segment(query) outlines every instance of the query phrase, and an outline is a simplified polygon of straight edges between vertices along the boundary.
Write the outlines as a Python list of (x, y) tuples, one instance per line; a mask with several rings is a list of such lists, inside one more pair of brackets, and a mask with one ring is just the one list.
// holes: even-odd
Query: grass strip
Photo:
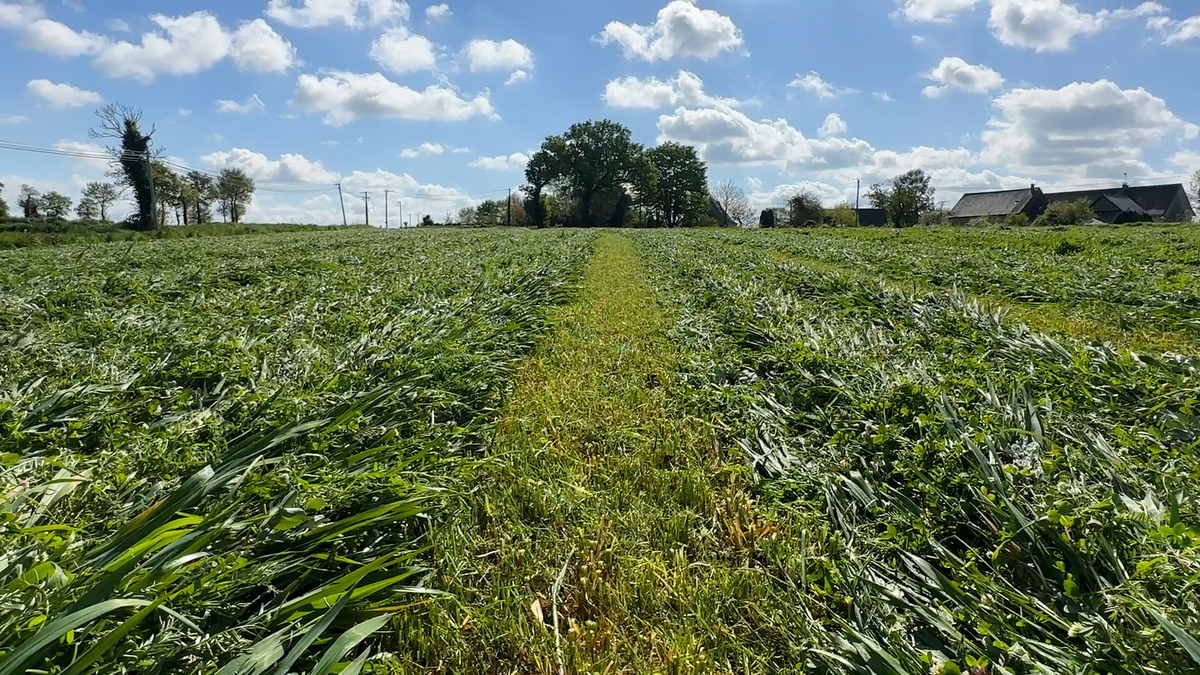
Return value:
[[(449, 591), (454, 598), (402, 619), (402, 672), (559, 672), (558, 640), (566, 672), (707, 672), (726, 669), (754, 652), (735, 636), (754, 634), (752, 603), (769, 593), (769, 580), (749, 564), (753, 523), (743, 463), (719, 450), (710, 423), (685, 414), (675, 403), (676, 353), (667, 336), (672, 323), (649, 288), (632, 243), (622, 235), (602, 234), (576, 302), (560, 310), (557, 334), (521, 370), (519, 384), (504, 413), (490, 457), (464, 476), (456, 512), (431, 533), (439, 575), (430, 585)], [(560, 634), (553, 634), (554, 590), (565, 565), (557, 600)]]

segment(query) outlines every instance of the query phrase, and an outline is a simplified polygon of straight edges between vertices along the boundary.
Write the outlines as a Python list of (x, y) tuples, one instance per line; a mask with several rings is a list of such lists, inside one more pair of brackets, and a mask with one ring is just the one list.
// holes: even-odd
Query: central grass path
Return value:
[[(709, 423), (686, 415), (673, 400), (676, 352), (667, 338), (672, 316), (657, 303), (630, 239), (614, 234), (600, 234), (578, 301), (560, 310), (556, 335), (525, 364), (488, 458), (469, 471), (449, 521), (436, 523), (431, 534), (437, 573), (430, 586), (452, 593), (452, 598), (430, 602), (428, 612), (412, 613), (399, 633), (409, 653), (397, 654), (410, 672), (559, 672), (559, 651), (567, 673), (674, 672), (727, 672), (755, 652), (738, 641), (763, 627), (761, 602), (771, 589), (766, 574), (750, 565), (754, 539), (772, 528), (758, 519), (746, 491), (748, 477), (741, 461), (720, 451)], [(553, 626), (553, 588), (562, 572), (557, 641)]]

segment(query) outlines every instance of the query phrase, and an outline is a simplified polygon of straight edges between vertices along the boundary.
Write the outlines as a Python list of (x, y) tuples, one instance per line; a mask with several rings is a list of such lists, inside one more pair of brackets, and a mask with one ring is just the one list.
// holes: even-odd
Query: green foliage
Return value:
[[(647, 169), (642, 146), (633, 142), (630, 130), (610, 119), (574, 124), (565, 135), (549, 137), (532, 157), (526, 168), (527, 194), (537, 199), (547, 187), (553, 187), (571, 196), (578, 206), (577, 224), (587, 227), (610, 224), (627, 185), (647, 185)], [(532, 209), (537, 216), (538, 207)]]
[(226, 218), (235, 224), (240, 222), (245, 210), (252, 201), (256, 183), (243, 170), (235, 168), (226, 168), (221, 171), (215, 185), (215, 189), (219, 204), (218, 211)]
[(935, 208), (922, 213), (919, 220), (919, 225), (927, 227), (941, 227), (950, 225), (949, 212), (943, 209), (937, 209)]
[(760, 214), (759, 221), (759, 227), (763, 229), (772, 229), (778, 227), (776, 213), (773, 209), (768, 209), (763, 210)]
[(130, 219), (134, 228), (143, 231), (158, 230), (158, 222), (154, 212), (153, 173), (151, 162), (156, 150), (152, 146), (153, 129), (148, 133), (143, 132), (141, 126), (142, 112), (115, 102), (98, 109), (95, 113), (99, 121), (97, 126), (89, 130), (89, 137), (97, 139), (112, 139), (119, 142), (119, 147), (110, 147), (109, 151), (113, 158), (114, 174), (126, 186), (134, 190), (137, 213)]
[(55, 191), (51, 191), (41, 196), (38, 211), (42, 217), (52, 220), (64, 220), (71, 214), (72, 202), (70, 198)]
[(856, 227), (858, 223), (857, 215), (853, 206), (847, 202), (843, 202), (826, 211), (825, 216), (825, 221), (833, 227), (843, 228)]
[(1015, 228), (1027, 227), (1031, 224), (1028, 216), (1023, 213), (1014, 213), (1006, 217), (1003, 224), (1008, 227)]
[(654, 179), (649, 186), (643, 202), (663, 225), (670, 228), (696, 224), (709, 212), (709, 195), (707, 185), (707, 170), (693, 147), (667, 141), (646, 152), (645, 156), (652, 168)]
[(819, 198), (812, 193), (806, 191), (792, 197), (788, 200), (787, 213), (787, 226), (792, 228), (811, 227), (816, 227), (820, 225), (824, 217), (824, 211)]
[(8, 205), (3, 196), (4, 184), (0, 182), (0, 219), (9, 218), (9, 209)]
[(1035, 220), (1034, 225), (1046, 227), (1052, 226), (1057, 227), (1075, 226), (1087, 223), (1095, 219), (1096, 215), (1092, 209), (1090, 203), (1087, 199), (1081, 199), (1074, 202), (1052, 202), (1042, 214)]
[(470, 464), (494, 432), (494, 414), (513, 381), (513, 366), (548, 328), (547, 309), (562, 300), (591, 246), (588, 236), (455, 233), (393, 235), (364, 229), (228, 240), (163, 238), (138, 245), (61, 247), (0, 253), (0, 344), (0, 471), (0, 605), (0, 672), (123, 673), (346, 672), (366, 640), (371, 651), (396, 651), (409, 637), (396, 629), (417, 620), (423, 606), (442, 600), (427, 583), (429, 516), (458, 498), (433, 489)]
[(895, 178), (890, 185), (873, 185), (868, 192), (868, 199), (875, 208), (886, 209), (889, 220), (895, 227), (908, 227), (918, 224), (922, 214), (934, 208), (934, 190), (929, 176), (921, 169), (915, 169)]
[(22, 211), (24, 219), (36, 219), (41, 217), (40, 211), (41, 207), (41, 193), (34, 188), (24, 183), (20, 188), (18, 199), (18, 206)]

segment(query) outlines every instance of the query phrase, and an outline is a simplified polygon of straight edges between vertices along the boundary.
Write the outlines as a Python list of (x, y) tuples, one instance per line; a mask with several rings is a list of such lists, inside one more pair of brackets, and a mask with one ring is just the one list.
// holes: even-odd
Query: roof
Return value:
[(1047, 193), (1046, 196), (1050, 202), (1071, 202), (1084, 199), (1092, 203), (1102, 197), (1126, 197), (1134, 202), (1149, 215), (1161, 215), (1169, 210), (1172, 204), (1181, 193), (1186, 194), (1182, 184), (1161, 185), (1134, 187), (1118, 187), (1106, 189), (1053, 193)]
[(969, 218), (999, 216), (1004, 216), (1022, 212), (1033, 198), (1033, 190), (1029, 188), (1015, 190), (965, 194), (950, 213), (950, 218)]
[(1107, 201), (1112, 204), (1115, 208), (1123, 212), (1132, 213), (1136, 215), (1147, 215), (1146, 211), (1132, 199), (1121, 195), (1105, 194), (1093, 201), (1093, 207), (1095, 207), (1103, 200)]

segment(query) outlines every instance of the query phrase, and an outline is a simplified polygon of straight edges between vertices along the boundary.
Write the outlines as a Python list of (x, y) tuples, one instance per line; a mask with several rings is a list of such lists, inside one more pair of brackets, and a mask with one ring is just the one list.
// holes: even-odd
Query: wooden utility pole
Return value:
[(402, 201), (397, 201), (398, 206), (400, 225), (401, 228), (405, 228), (405, 225), (403, 217), (403, 205)]
[(508, 191), (507, 212), (507, 226), (510, 227), (512, 226), (512, 192), (511, 187)]
[(368, 226), (370, 225), (369, 220), (369, 192), (364, 191), (363, 195), (364, 201), (365, 224)]
[(385, 230), (389, 229), (389, 202), (388, 197), (391, 190), (384, 190), (385, 206)]
[(348, 225), (347, 217), (341, 183), (338, 183), (337, 186), (339, 194), (339, 201), (341, 205), (341, 209), (343, 217), (343, 225), (346, 226)]
[(856, 222), (856, 226), (861, 226), (860, 200), (861, 198), (861, 179), (856, 179), (856, 201), (855, 206)]

